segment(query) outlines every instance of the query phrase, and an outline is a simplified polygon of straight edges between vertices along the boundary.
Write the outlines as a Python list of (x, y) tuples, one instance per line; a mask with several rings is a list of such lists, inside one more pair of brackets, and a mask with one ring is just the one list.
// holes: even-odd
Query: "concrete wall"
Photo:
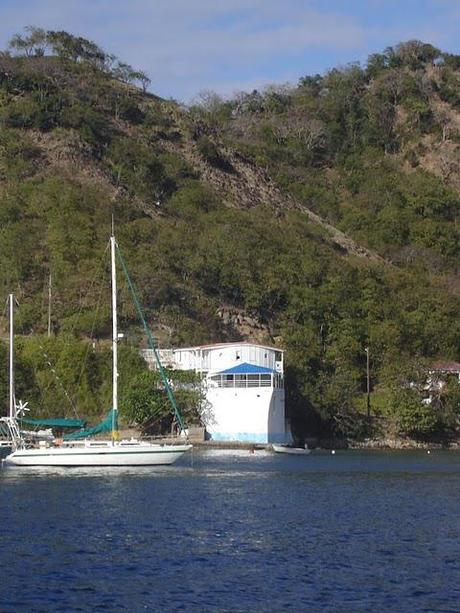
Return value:
[(213, 440), (232, 440), (259, 443), (284, 443), (286, 439), (284, 404), (284, 390), (269, 388), (209, 388), (207, 398), (210, 406), (206, 418), (206, 429)]

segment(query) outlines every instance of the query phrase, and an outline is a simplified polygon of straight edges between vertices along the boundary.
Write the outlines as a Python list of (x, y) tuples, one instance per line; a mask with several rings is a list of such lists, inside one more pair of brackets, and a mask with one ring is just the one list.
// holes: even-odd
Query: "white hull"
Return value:
[(309, 455), (311, 452), (311, 450), (307, 448), (298, 448), (290, 447), (283, 445), (279, 445), (273, 444), (272, 446), (274, 451), (278, 453), (282, 453), (296, 455)]
[(156, 445), (139, 443), (133, 444), (99, 445), (95, 444), (80, 446), (70, 446), (29, 449), (19, 449), (9, 455), (4, 459), (4, 463), (19, 466), (145, 466), (168, 465), (173, 463), (192, 447), (192, 445)]

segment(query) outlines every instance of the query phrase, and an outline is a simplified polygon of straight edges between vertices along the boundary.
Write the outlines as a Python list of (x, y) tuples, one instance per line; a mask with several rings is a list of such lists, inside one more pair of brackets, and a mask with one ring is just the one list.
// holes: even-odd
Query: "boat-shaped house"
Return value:
[[(283, 443), (291, 438), (286, 425), (283, 358), (283, 351), (274, 347), (244, 342), (239, 342), (160, 350), (161, 359), (164, 365), (173, 369), (192, 370), (201, 374), (206, 400), (202, 415), (208, 438), (217, 441), (238, 441), (256, 443)], [(153, 369), (155, 362), (151, 350), (145, 350), (142, 354)]]

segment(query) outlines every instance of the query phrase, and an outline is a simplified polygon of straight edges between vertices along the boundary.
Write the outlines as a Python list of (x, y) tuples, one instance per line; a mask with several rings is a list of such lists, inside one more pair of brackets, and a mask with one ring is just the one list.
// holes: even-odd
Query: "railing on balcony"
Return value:
[(281, 375), (277, 374), (225, 374), (219, 374), (211, 376), (211, 381), (216, 387), (227, 388), (249, 388), (268, 387), (283, 388), (283, 381)]

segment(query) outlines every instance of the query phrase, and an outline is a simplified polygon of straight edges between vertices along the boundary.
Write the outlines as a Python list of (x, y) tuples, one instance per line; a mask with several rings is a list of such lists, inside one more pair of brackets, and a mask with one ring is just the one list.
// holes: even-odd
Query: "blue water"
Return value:
[(460, 611), (460, 452), (360, 452), (314, 453), (309, 456), (272, 455), (261, 451), (200, 451), (172, 467), (160, 469), (30, 469), (7, 468), (0, 470), (0, 611), (280, 611)]

